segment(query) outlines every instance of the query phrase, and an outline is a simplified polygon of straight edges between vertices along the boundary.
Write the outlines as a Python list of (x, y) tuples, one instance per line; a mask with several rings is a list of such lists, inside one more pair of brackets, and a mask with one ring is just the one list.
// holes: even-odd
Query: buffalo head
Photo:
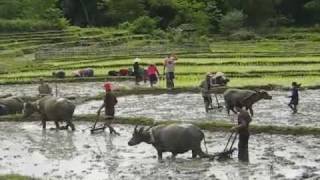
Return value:
[(26, 103), (24, 103), (23, 108), (23, 118), (26, 118), (33, 114), (36, 110), (36, 108), (32, 103), (28, 102)]
[(268, 99), (268, 100), (272, 99), (272, 96), (270, 95), (265, 91), (258, 91), (257, 93), (260, 98), (263, 99)]
[(131, 138), (128, 143), (129, 146), (133, 146), (141, 143), (142, 142), (147, 142), (150, 138), (150, 134), (148, 132), (151, 127), (150, 127), (145, 130), (144, 127), (142, 127), (138, 129), (136, 124), (134, 131)]

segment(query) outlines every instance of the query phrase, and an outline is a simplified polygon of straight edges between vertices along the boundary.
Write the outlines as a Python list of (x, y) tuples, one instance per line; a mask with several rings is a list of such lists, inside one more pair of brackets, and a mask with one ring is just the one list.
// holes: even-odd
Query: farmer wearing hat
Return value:
[(212, 75), (209, 71), (206, 75), (205, 80), (202, 81), (199, 87), (200, 87), (202, 96), (204, 101), (205, 107), (205, 111), (207, 112), (210, 110), (208, 109), (213, 109), (211, 93), (210, 94), (211, 82)]
[(173, 89), (175, 85), (174, 86), (175, 73), (174, 75), (175, 70), (175, 66), (176, 62), (178, 59), (174, 54), (169, 54), (171, 55), (168, 55), (164, 62), (164, 70), (163, 70), (165, 74), (166, 80), (166, 85), (167, 89)]
[(133, 68), (133, 72), (135, 77), (135, 81), (136, 85), (139, 85), (139, 81), (140, 81), (142, 77), (141, 76), (140, 66), (139, 63), (141, 59), (137, 58), (135, 58), (134, 61)]
[(104, 127), (106, 127), (106, 125), (109, 129), (111, 135), (112, 134), (114, 133), (119, 135), (119, 133), (115, 131), (113, 127), (111, 125), (114, 119), (115, 110), (115, 106), (117, 103), (118, 102), (116, 97), (115, 96), (112, 92), (112, 90), (111, 83), (105, 83), (104, 86), (105, 92), (106, 92), (103, 103), (100, 107), (98, 111), (97, 112), (98, 116), (99, 116), (102, 109), (104, 108), (105, 110), (105, 117), (106, 123), (105, 121)]
[(52, 88), (46, 83), (44, 81), (41, 77), (39, 80), (39, 82), (40, 84), (38, 88), (39, 93), (40, 97), (42, 97), (48, 95), (52, 95)]
[(292, 82), (292, 85), (291, 96), (289, 96), (291, 99), (289, 104), (288, 105), (293, 111), (293, 113), (297, 113), (297, 106), (299, 102), (299, 87), (302, 85), (297, 83), (297, 82)]

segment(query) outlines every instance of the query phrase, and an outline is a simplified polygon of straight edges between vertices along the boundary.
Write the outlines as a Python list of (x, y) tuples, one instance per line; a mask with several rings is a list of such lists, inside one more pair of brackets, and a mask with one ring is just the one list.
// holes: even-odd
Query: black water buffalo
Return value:
[(18, 97), (12, 96), (13, 97), (9, 97), (0, 99), (0, 114), (3, 115), (10, 114), (14, 114), (21, 113), (23, 108), (24, 100)]
[(158, 155), (158, 160), (162, 160), (162, 152), (171, 152), (174, 159), (177, 154), (184, 153), (190, 150), (192, 151), (192, 157), (194, 158), (198, 156), (202, 157), (209, 157), (209, 155), (203, 152), (201, 148), (201, 141), (205, 138), (203, 133), (200, 128), (191, 124), (172, 124), (170, 125), (160, 125), (150, 128), (145, 129), (142, 126), (138, 131), (137, 126), (134, 129), (133, 135), (128, 144), (129, 146), (133, 146), (143, 142), (153, 145), (157, 151)]
[[(46, 96), (32, 103), (25, 103), (24, 106), (23, 113), (23, 117), (25, 118), (36, 112), (40, 113), (42, 120), (43, 129), (47, 128), (46, 127), (46, 121), (54, 121), (57, 129), (68, 129), (69, 125), (72, 130), (75, 130), (74, 124), (72, 122), (72, 117), (74, 112), (75, 106), (73, 103), (68, 100), (64, 98), (59, 98), (51, 96)], [(59, 125), (59, 121), (66, 121), (68, 126), (60, 128)]]
[(253, 117), (253, 112), (252, 105), (262, 99), (272, 99), (272, 96), (271, 96), (265, 91), (242, 90), (240, 90), (242, 89), (229, 89), (224, 92), (225, 107), (226, 105), (227, 113), (229, 114), (231, 109), (235, 114), (234, 107), (246, 107), (247, 111), (249, 108), (250, 112), (250, 113)]
[(65, 78), (65, 74), (66, 75), (64, 71), (60, 70), (54, 72), (52, 72), (52, 76), (58, 78), (62, 79)]
[(117, 71), (112, 70), (108, 72), (108, 75), (111, 76), (119, 76), (119, 72)]

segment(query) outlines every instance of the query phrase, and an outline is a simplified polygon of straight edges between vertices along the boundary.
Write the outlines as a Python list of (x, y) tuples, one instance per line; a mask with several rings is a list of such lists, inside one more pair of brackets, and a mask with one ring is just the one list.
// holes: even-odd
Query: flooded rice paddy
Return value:
[[(103, 82), (76, 82), (72, 83), (57, 83), (58, 95), (61, 96), (82, 96), (80, 97), (89, 96), (95, 96), (99, 94), (104, 92), (103, 86)], [(37, 96), (39, 92), (38, 93), (38, 88), (39, 84), (36, 82), (33, 84), (28, 84), (6, 85), (0, 85), (0, 90), (1, 94), (9, 94), (9, 93), (16, 96)], [(118, 89), (129, 89), (133, 87), (135, 87), (135, 83), (132, 81), (123, 81), (119, 82), (112, 82), (113, 86), (113, 88)], [(48, 84), (52, 87), (53, 93), (57, 92), (56, 91), (56, 85), (57, 84), (53, 83)], [(146, 86), (145, 84), (141, 83), (141, 86)]]
[[(203, 100), (200, 94), (184, 93), (179, 94), (146, 95), (132, 95), (118, 98), (119, 103), (116, 107), (116, 116), (131, 117), (148, 117), (153, 118), (156, 120), (169, 120), (192, 121), (219, 120), (231, 121), (232, 117), (227, 115), (225, 109), (215, 110), (205, 113)], [(271, 124), (286, 125), (290, 126), (294, 125), (311, 126), (320, 126), (320, 90), (307, 90), (300, 92), (299, 113), (293, 114), (287, 105), (289, 101), (288, 92), (282, 91), (270, 91), (269, 93), (273, 96), (273, 100), (261, 100), (253, 106), (254, 112), (253, 123), (264, 124)], [(103, 101), (90, 101), (77, 106), (75, 114), (82, 114), (95, 113)], [(223, 96), (219, 96), (219, 101), (224, 104)], [(213, 99), (215, 105), (215, 100)]]
[[(9, 122), (0, 122), (0, 174), (15, 173), (48, 179), (105, 179), (109, 180), (120, 179), (201, 179), (241, 180), (256, 179), (262, 180), (267, 179), (302, 179), (306, 178), (315, 179), (320, 179), (320, 139), (316, 136), (298, 136), (270, 135), (260, 134), (251, 136), (249, 146), (250, 164), (243, 164), (238, 161), (235, 154), (232, 160), (222, 162), (203, 159), (190, 159), (191, 152), (177, 156), (177, 160), (171, 161), (169, 152), (164, 154), (165, 159), (163, 163), (158, 162), (156, 158), (156, 152), (152, 146), (144, 143), (130, 148), (127, 144), (134, 126), (114, 125), (122, 136), (112, 136), (107, 133), (103, 133), (92, 135), (88, 131), (81, 131), (91, 124), (84, 122), (76, 122), (77, 131), (73, 132), (49, 130), (43, 131), (40, 126), (39, 122), (25, 122), (21, 123)], [(223, 149), (229, 134), (222, 132), (205, 132), (209, 153), (219, 152)], [(49, 123), (47, 127), (54, 127), (53, 123)]]

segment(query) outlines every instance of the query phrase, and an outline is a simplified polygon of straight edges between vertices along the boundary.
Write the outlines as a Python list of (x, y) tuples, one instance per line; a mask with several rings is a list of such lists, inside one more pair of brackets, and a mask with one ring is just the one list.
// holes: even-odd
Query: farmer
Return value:
[(236, 132), (239, 134), (238, 151), (238, 159), (241, 161), (245, 162), (249, 162), (248, 143), (250, 134), (249, 131), (249, 125), (252, 119), (251, 118), (248, 112), (239, 107), (241, 107), (242, 106), (238, 106), (234, 108), (237, 113), (238, 117), (238, 125), (232, 127), (231, 131)]
[(115, 131), (115, 130), (111, 125), (114, 119), (115, 110), (115, 106), (117, 103), (118, 102), (116, 97), (115, 96), (112, 92), (112, 90), (111, 83), (106, 83), (105, 82), (104, 87), (106, 93), (104, 99), (103, 104), (102, 104), (97, 112), (98, 116), (99, 116), (102, 109), (103, 107), (105, 110), (105, 119), (106, 121), (104, 125), (104, 129), (107, 126), (109, 128), (110, 134), (116, 133), (115, 134), (119, 135), (119, 133)]
[(297, 82), (292, 82), (292, 85), (291, 96), (288, 97), (291, 98), (290, 103), (288, 105), (293, 111), (293, 113), (297, 113), (297, 108), (299, 101), (299, 88), (301, 85), (302, 84), (297, 84)]
[(174, 73), (175, 69), (175, 65), (178, 58), (173, 54), (169, 55), (168, 55), (164, 62), (164, 71), (166, 79), (166, 87), (169, 89), (173, 89), (174, 87), (174, 81), (175, 75)]
[(139, 81), (140, 81), (142, 77), (141, 76), (140, 66), (139, 64), (140, 60), (139, 58), (135, 58), (134, 60), (133, 69), (134, 71), (133, 72), (135, 77), (135, 81), (136, 85), (139, 85)]
[(200, 87), (201, 93), (204, 101), (205, 107), (205, 111), (207, 112), (210, 110), (208, 109), (213, 109), (211, 93), (210, 94), (211, 82), (212, 74), (208, 72), (206, 75), (205, 80), (202, 81), (199, 87)]
[(158, 80), (159, 74), (159, 72), (156, 66), (154, 65), (156, 64), (150, 64), (147, 70), (148, 75), (151, 88), (152, 86), (153, 88), (153, 84), (156, 84)]
[(48, 85), (50, 84), (45, 83), (43, 79), (41, 78), (40, 77), (39, 82), (40, 84), (38, 88), (39, 94), (40, 97), (48, 95), (52, 95), (52, 88)]

